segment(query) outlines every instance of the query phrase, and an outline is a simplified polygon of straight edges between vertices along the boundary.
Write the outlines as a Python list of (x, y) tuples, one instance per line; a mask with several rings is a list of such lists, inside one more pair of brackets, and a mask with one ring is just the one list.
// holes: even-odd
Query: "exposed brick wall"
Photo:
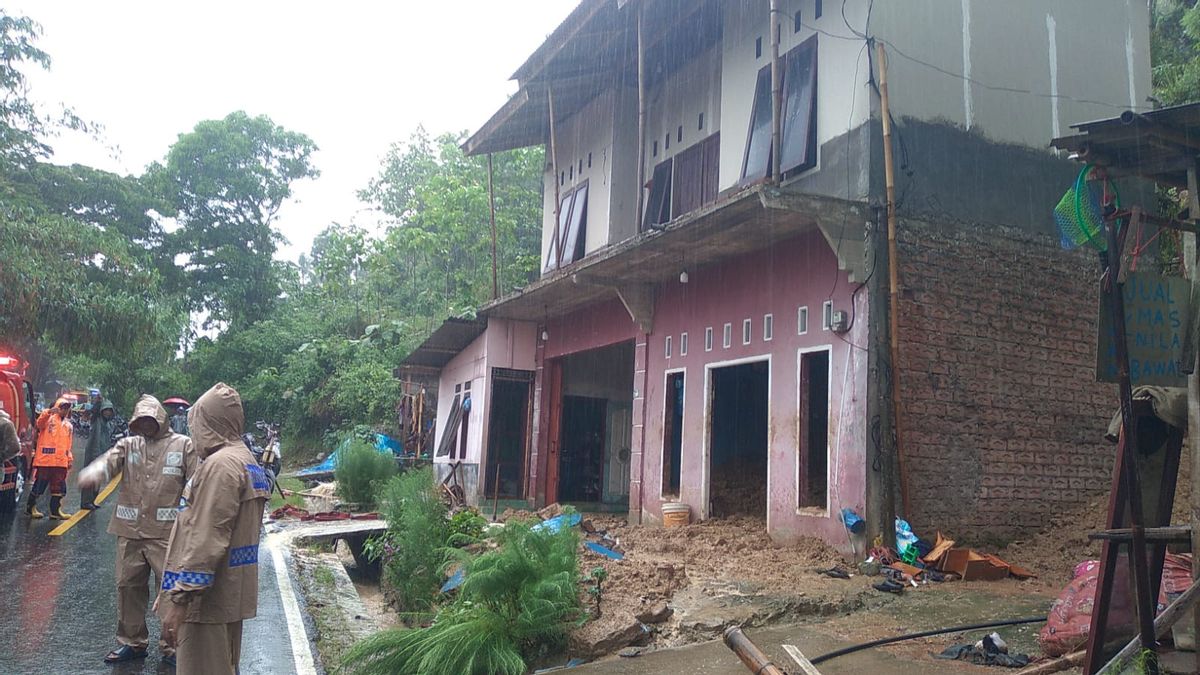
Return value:
[(1113, 447), (1100, 438), (1116, 405), (1115, 386), (1097, 383), (1094, 374), (1097, 310), (1097, 261), (1088, 253), (1063, 251), (1054, 238), (1013, 229), (903, 221), (901, 227), (901, 372), (907, 435), (905, 455), (914, 529), (931, 537), (937, 529), (962, 542), (1001, 543), (1041, 530), (1055, 514), (1071, 510), (1110, 487)]

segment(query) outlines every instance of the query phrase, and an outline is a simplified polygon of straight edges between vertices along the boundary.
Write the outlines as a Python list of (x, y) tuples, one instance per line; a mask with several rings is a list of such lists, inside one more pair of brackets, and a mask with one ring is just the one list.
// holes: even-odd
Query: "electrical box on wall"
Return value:
[(831, 328), (836, 333), (846, 333), (849, 329), (849, 316), (847, 312), (843, 310), (833, 310), (832, 317)]

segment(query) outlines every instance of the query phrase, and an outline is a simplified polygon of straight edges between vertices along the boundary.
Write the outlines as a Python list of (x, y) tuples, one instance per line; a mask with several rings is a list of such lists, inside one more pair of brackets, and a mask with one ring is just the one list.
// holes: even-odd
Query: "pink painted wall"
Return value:
[[(865, 288), (855, 295), (855, 317), (851, 332), (841, 336), (822, 328), (822, 304), (832, 298), (834, 309), (849, 311), (854, 286), (837, 267), (834, 253), (819, 233), (813, 232), (753, 255), (705, 268), (689, 270), (689, 284), (673, 281), (658, 292), (654, 325), (637, 368), (645, 367), (645, 420), (635, 412), (635, 447), (639, 421), (645, 424), (639, 471), (634, 470), (634, 489), (640, 491), (640, 510), (644, 522), (660, 521), (666, 372), (685, 370), (683, 450), (680, 500), (692, 506), (693, 516), (707, 516), (707, 365), (764, 357), (770, 359), (769, 425), (768, 530), (777, 541), (790, 541), (802, 535), (817, 536), (849, 552), (849, 545), (838, 514), (843, 506), (864, 513), (866, 472), (867, 300)], [(798, 356), (800, 349), (830, 348), (829, 509), (797, 508), (799, 411)], [(809, 307), (808, 332), (798, 335), (797, 316), (800, 305)], [(764, 342), (764, 315), (773, 315), (773, 339)], [(732, 323), (732, 345), (726, 349), (722, 345), (724, 323)], [(751, 319), (752, 337), (749, 345), (742, 343), (743, 320)], [(705, 328), (714, 330), (713, 351), (705, 351)], [(681, 335), (688, 333), (688, 352), (681, 356)], [(672, 357), (665, 357), (665, 337), (672, 337)]]
[[(468, 430), (466, 463), (479, 463), (485, 455), (488, 423), (490, 418), (491, 368), (534, 370), (537, 327), (534, 323), (513, 321), (502, 319), (489, 319), (487, 329), (444, 367), (439, 377), (437, 427), (439, 444), (454, 400), (455, 386), (470, 381), (472, 405)], [(449, 457), (435, 458), (434, 462), (450, 462)]]
[[(546, 500), (547, 454), (550, 450), (548, 433), (550, 406), (558, 404), (549, 400), (549, 364), (554, 359), (574, 353), (606, 346), (633, 339), (637, 334), (637, 327), (619, 299), (615, 298), (590, 306), (584, 310), (548, 319), (545, 325), (548, 340), (542, 342), (539, 334), (536, 346), (536, 366), (534, 400), (533, 447), (530, 454), (527, 497), (537, 505), (544, 505)], [(637, 432), (635, 428), (631, 461), (637, 466)], [(638, 420), (640, 401), (634, 400), (634, 421)], [(635, 497), (631, 490), (631, 509)]]

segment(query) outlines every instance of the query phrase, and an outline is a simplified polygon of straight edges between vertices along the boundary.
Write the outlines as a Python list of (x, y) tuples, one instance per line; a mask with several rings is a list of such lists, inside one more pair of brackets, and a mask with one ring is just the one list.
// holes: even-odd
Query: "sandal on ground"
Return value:
[(121, 663), (147, 657), (147, 648), (136, 648), (129, 645), (121, 645), (106, 655), (104, 659), (106, 663)]
[(889, 580), (876, 584), (872, 586), (877, 590), (884, 592), (899, 594), (903, 593), (904, 589), (904, 586), (895, 582)]

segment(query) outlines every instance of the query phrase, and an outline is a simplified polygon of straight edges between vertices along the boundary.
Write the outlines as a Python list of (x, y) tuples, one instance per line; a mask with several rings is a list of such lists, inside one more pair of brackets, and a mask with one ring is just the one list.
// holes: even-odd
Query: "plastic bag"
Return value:
[(896, 549), (899, 554), (903, 555), (908, 546), (915, 544), (918, 538), (913, 532), (908, 522), (897, 517), (895, 521), (896, 541)]

